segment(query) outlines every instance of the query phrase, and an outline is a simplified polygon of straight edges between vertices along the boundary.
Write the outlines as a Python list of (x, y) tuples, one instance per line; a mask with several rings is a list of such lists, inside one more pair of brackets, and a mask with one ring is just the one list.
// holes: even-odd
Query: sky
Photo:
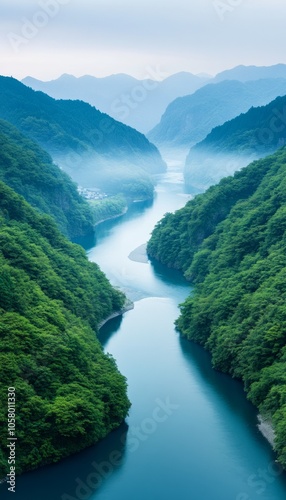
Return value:
[(279, 63), (286, 63), (285, 44), (286, 0), (1, 0), (1, 15), (0, 74), (21, 79), (29, 75), (42, 80), (54, 79), (65, 73), (81, 76), (86, 74), (101, 77), (117, 73), (127, 73), (140, 79), (149, 77), (160, 80), (177, 72), (186, 71), (196, 74), (203, 73), (214, 75), (221, 71), (241, 64), (248, 65), (267, 66)]

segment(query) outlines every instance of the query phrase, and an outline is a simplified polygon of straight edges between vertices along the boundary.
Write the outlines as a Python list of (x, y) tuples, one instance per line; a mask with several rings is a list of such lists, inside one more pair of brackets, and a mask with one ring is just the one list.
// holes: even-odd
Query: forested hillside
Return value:
[(277, 98), (268, 105), (250, 109), (247, 113), (241, 115), (212, 130), (206, 138), (191, 149), (186, 161), (185, 172), (185, 181), (189, 189), (202, 191), (212, 184), (216, 183), (226, 175), (230, 175), (240, 168), (247, 165), (252, 160), (261, 158), (272, 153), (285, 144), (286, 140), (286, 96)]
[(186, 72), (181, 72), (168, 76), (158, 72), (154, 69), (146, 72), (146, 78), (139, 80), (127, 74), (120, 73), (100, 78), (88, 75), (77, 77), (65, 73), (60, 77), (51, 81), (42, 81), (29, 77), (22, 80), (24, 84), (36, 90), (42, 91), (56, 99), (79, 99), (89, 103), (108, 115), (145, 134), (157, 124), (169, 103), (179, 96), (190, 94), (202, 86), (208, 81), (207, 77)]
[(72, 181), (69, 176), (52, 163), (51, 157), (35, 143), (25, 137), (14, 127), (7, 122), (0, 120), (0, 179), (20, 194), (34, 207), (46, 214), (53, 216), (60, 230), (71, 239), (92, 234), (94, 221), (90, 208), (86, 201), (78, 194), (76, 185)]
[(183, 270), (187, 278), (195, 284), (194, 291), (181, 307), (181, 315), (177, 322), (177, 327), (185, 337), (201, 344), (211, 351), (214, 368), (242, 379), (249, 398), (259, 409), (261, 413), (272, 421), (276, 432), (276, 448), (280, 462), (286, 467), (286, 314), (286, 151), (284, 147), (272, 156), (253, 163), (234, 176), (224, 179), (205, 193), (196, 197), (175, 214), (167, 214), (155, 229), (148, 246), (149, 255), (168, 265)]
[(286, 79), (273, 79), (269, 79), (246, 82), (245, 83), (233, 80), (225, 81), (216, 84), (211, 83), (198, 90), (194, 93), (174, 100), (168, 107), (163, 115), (159, 124), (148, 134), (149, 139), (156, 144), (166, 147), (173, 148), (178, 148), (182, 147), (189, 148), (203, 139), (210, 133), (213, 128), (224, 124), (227, 120), (231, 120), (241, 113), (245, 113), (253, 106), (259, 106), (267, 104), (278, 96), (286, 94)]
[(0, 297), (1, 331), (0, 376), (1, 380), (0, 401), (0, 478), (7, 474), (7, 387), (15, 387), (17, 403), (17, 474), (59, 460), (98, 441), (123, 421), (129, 409), (129, 402), (126, 395), (126, 379), (118, 372), (114, 359), (104, 354), (96, 335), (98, 324), (112, 313), (121, 309), (125, 299), (123, 294), (113, 289), (97, 265), (89, 262), (83, 249), (69, 242), (59, 231), (50, 217), (38, 213), (21, 197), (0, 181)]
[(87, 187), (97, 187), (115, 194), (122, 193), (127, 194), (136, 192), (136, 197), (142, 193), (150, 198), (153, 193), (153, 187), (150, 175), (164, 171), (166, 167), (156, 147), (148, 141), (144, 135), (104, 114), (84, 101), (56, 100), (40, 92), (36, 92), (14, 79), (6, 77), (0, 77), (0, 118), (7, 120), (17, 127), (21, 132), (41, 145), (44, 149), (48, 151), (61, 168), (68, 172), (75, 181)]

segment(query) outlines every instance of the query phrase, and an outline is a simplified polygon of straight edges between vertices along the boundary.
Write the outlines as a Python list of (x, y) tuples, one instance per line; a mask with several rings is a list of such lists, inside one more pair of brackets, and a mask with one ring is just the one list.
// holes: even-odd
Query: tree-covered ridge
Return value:
[(148, 254), (166, 265), (183, 271), (189, 279), (193, 279), (191, 272), (191, 266), (195, 254), (200, 248), (204, 240), (213, 234), (217, 226), (229, 213), (238, 200), (246, 199), (253, 194), (269, 169), (269, 163), (267, 160), (258, 162), (254, 162), (231, 177), (223, 178), (218, 185), (210, 187), (205, 193), (197, 195), (182, 208), (174, 213), (167, 213), (163, 219), (158, 222), (148, 243)]
[(224, 124), (227, 120), (231, 120), (241, 113), (245, 113), (253, 106), (261, 106), (267, 104), (278, 96), (286, 94), (286, 80), (282, 78), (270, 78), (253, 81), (242, 82), (233, 80), (228, 80), (216, 83), (210, 83), (201, 88), (194, 93), (174, 100), (167, 108), (160, 122), (148, 135), (149, 139), (156, 144), (172, 147), (177, 147), (184, 146), (188, 148), (201, 141), (210, 133), (213, 128)]
[(117, 195), (117, 196), (106, 198), (102, 200), (90, 200), (90, 206), (92, 211), (95, 224), (98, 224), (106, 220), (118, 217), (124, 214), (128, 209), (128, 204), (126, 199), (122, 195)]
[(69, 176), (52, 163), (51, 157), (35, 143), (23, 136), (15, 127), (0, 119), (0, 179), (20, 194), (34, 207), (42, 212), (52, 216), (57, 223), (60, 230), (71, 239), (93, 233), (93, 217), (87, 202), (78, 194), (76, 185), (72, 181)]
[(230, 151), (251, 154), (256, 152), (261, 155), (274, 152), (286, 142), (286, 96), (282, 97), (278, 97), (267, 105), (258, 107), (253, 107), (246, 113), (242, 114), (220, 126), (213, 129), (209, 135), (201, 142), (194, 147), (194, 150), (204, 149), (205, 145), (213, 151)]
[(13, 78), (0, 77), (0, 117), (10, 122), (26, 135), (37, 142), (52, 155), (53, 159), (79, 183), (88, 187), (92, 186), (105, 189), (112, 177), (118, 178), (116, 189), (116, 194), (128, 189), (126, 177), (129, 183), (144, 181), (149, 181), (152, 189), (150, 175), (164, 171), (166, 167), (157, 149), (144, 135), (129, 127), (117, 121), (88, 104), (82, 101), (56, 100), (41, 92), (36, 92)]
[(112, 313), (121, 309), (124, 302), (123, 294), (113, 289), (97, 265), (89, 262), (82, 248), (69, 242), (59, 231), (49, 216), (39, 214), (26, 203), (21, 197), (0, 181), (0, 343), (1, 349), (0, 376), (1, 380), (0, 399), (0, 478), (7, 474), (7, 387), (15, 387), (17, 404), (17, 469), (18, 473), (58, 460), (98, 441), (123, 421), (129, 409), (129, 402), (126, 395), (126, 379), (118, 372), (114, 359), (104, 354), (95, 332), (99, 323)]
[(273, 153), (286, 143), (286, 97), (278, 97), (268, 105), (254, 108), (253, 107), (247, 112), (213, 129), (204, 140), (192, 147), (186, 160), (185, 175), (186, 184), (191, 187), (208, 186), (217, 182), (226, 175), (230, 175), (240, 168), (247, 165), (252, 160), (261, 158)]
[[(181, 315), (177, 322), (178, 329), (189, 339), (198, 342), (211, 351), (214, 367), (243, 380), (249, 398), (265, 416), (272, 420), (276, 433), (276, 448), (280, 462), (286, 467), (286, 306), (286, 151), (284, 147), (274, 155), (253, 163), (232, 178), (225, 179), (218, 185), (210, 189), (203, 195), (199, 195), (184, 208), (173, 215), (167, 215), (154, 231), (148, 248), (150, 254), (162, 261), (182, 269), (195, 284), (194, 291), (181, 307)], [(168, 241), (171, 255), (166, 259)], [(177, 242), (177, 252), (173, 241), (174, 234)]]

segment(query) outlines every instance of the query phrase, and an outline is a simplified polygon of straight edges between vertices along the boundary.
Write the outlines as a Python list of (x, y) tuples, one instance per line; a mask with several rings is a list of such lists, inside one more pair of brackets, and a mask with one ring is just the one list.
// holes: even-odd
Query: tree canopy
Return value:
[(7, 474), (7, 387), (15, 387), (17, 410), (17, 473), (33, 469), (42, 465), (55, 462), (98, 441), (123, 421), (130, 406), (126, 393), (126, 379), (118, 372), (114, 359), (105, 354), (96, 336), (97, 327), (102, 320), (123, 307), (125, 296), (113, 288), (96, 264), (89, 262), (82, 248), (69, 242), (59, 231), (51, 218), (36, 211), (20, 196), (0, 181), (0, 352), (0, 376), (1, 380), (0, 399), (0, 478)]
[(155, 229), (148, 245), (149, 255), (168, 265), (182, 270), (195, 286), (190, 296), (181, 306), (181, 314), (176, 324), (181, 333), (189, 339), (199, 343), (210, 350), (214, 367), (242, 379), (249, 398), (273, 424), (276, 432), (276, 448), (280, 462), (286, 467), (286, 374), (286, 178), (286, 149), (283, 148), (271, 156), (253, 163), (232, 177), (226, 178), (203, 194), (197, 196), (182, 209), (173, 214), (167, 214)]
[(69, 176), (53, 163), (51, 157), (42, 148), (19, 132), (16, 128), (7, 122), (0, 120), (0, 179), (24, 197), (32, 206), (40, 211), (53, 217), (61, 231), (71, 239), (92, 234), (94, 222), (91, 211), (86, 201), (79, 195), (76, 185)]

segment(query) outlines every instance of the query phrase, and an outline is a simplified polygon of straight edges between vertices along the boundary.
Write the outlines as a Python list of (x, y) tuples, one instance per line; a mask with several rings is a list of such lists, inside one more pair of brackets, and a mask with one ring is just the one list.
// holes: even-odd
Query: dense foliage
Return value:
[(268, 105), (250, 109), (247, 113), (241, 115), (212, 130), (210, 134), (202, 141), (194, 146), (190, 151), (186, 161), (185, 174), (186, 184), (191, 188), (205, 188), (217, 182), (226, 175), (230, 175), (240, 168), (247, 165), (250, 161), (264, 157), (274, 152), (286, 143), (286, 97), (278, 97)]
[(178, 329), (188, 338), (200, 343), (211, 351), (214, 367), (242, 379), (250, 399), (266, 417), (272, 420), (276, 433), (276, 448), (280, 462), (286, 467), (286, 256), (286, 149), (282, 148), (274, 155), (253, 163), (232, 178), (225, 179), (202, 195), (198, 196), (183, 209), (172, 215), (167, 214), (155, 229), (148, 247), (149, 254), (172, 266), (180, 268), (195, 284), (194, 291), (181, 307), (181, 315), (177, 322)]
[(124, 295), (113, 289), (97, 265), (89, 262), (82, 248), (69, 242), (59, 231), (50, 217), (38, 213), (21, 197), (0, 181), (0, 347), (0, 377), (1, 381), (0, 398), (0, 478), (7, 472), (7, 387), (16, 387), (17, 421), (17, 469), (18, 473), (58, 460), (98, 441), (123, 421), (129, 409), (129, 402), (126, 395), (126, 379), (118, 372), (115, 362), (109, 355), (105, 355), (95, 333), (100, 322), (114, 312), (123, 308)]
[(166, 167), (157, 149), (144, 135), (104, 114), (84, 101), (56, 100), (40, 92), (36, 92), (14, 79), (6, 77), (0, 77), (0, 117), (10, 122), (31, 139), (35, 140), (50, 153), (55, 161), (79, 183), (88, 187), (99, 187), (106, 190), (112, 175), (118, 176), (117, 193), (122, 192), (121, 185), (121, 172), (124, 180), (128, 174), (129, 183), (136, 182), (142, 178), (143, 183), (150, 179), (150, 175), (164, 171)]
[(121, 215), (126, 212), (128, 207), (126, 199), (122, 195), (118, 195), (113, 197), (109, 197), (101, 200), (96, 200), (90, 201), (90, 204), (94, 219), (95, 225), (101, 222)]
[(45, 213), (52, 216), (56, 221), (60, 230), (71, 239), (88, 235), (93, 233), (93, 219), (89, 206), (77, 192), (77, 187), (65, 173), (52, 163), (51, 157), (35, 143), (23, 136), (15, 127), (0, 119), (0, 179), (24, 197), (32, 206)]

